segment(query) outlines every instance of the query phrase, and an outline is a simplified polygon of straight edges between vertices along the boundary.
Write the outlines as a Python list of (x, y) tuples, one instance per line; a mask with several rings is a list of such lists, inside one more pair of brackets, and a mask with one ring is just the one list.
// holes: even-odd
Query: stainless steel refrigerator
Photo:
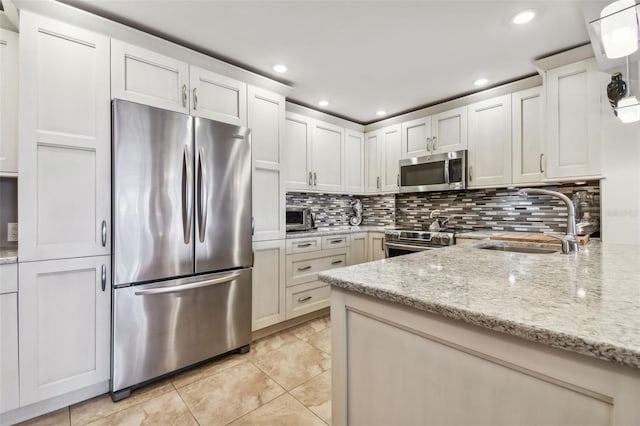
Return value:
[(131, 389), (142, 383), (226, 352), (248, 350), (251, 336), (251, 268), (252, 264), (251, 169), (251, 142), (249, 129), (115, 99), (112, 104), (113, 252), (112, 396), (115, 401), (129, 396)]

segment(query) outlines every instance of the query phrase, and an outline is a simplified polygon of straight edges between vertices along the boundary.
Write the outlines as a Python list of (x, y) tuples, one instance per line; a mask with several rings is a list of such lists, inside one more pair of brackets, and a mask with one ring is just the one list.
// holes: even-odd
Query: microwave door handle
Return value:
[(450, 170), (449, 166), (450, 160), (446, 159), (444, 163), (444, 174), (445, 182), (446, 184), (450, 184), (450, 179), (449, 170)]

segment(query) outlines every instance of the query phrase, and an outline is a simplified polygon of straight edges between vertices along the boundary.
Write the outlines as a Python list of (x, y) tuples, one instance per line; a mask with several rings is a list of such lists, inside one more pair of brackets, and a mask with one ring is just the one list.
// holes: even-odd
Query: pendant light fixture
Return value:
[(617, 114), (622, 123), (630, 123), (640, 121), (640, 104), (636, 96), (632, 96), (631, 75), (629, 71), (629, 59), (627, 56), (626, 63), (628, 80), (627, 89), (627, 96), (619, 100), (617, 104)]
[(618, 0), (603, 8), (600, 15), (601, 35), (602, 41), (606, 56), (609, 58), (620, 58), (631, 54), (638, 50), (638, 19), (636, 9), (636, 5), (634, 0)]

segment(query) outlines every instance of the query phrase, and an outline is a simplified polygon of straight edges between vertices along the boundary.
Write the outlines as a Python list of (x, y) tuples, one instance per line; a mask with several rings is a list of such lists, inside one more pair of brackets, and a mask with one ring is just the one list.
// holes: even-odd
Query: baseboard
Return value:
[(297, 317), (253, 332), (252, 335), (252, 341), (254, 341), (285, 330), (317, 318), (323, 317), (329, 315), (330, 311), (330, 307), (327, 307), (314, 312)]

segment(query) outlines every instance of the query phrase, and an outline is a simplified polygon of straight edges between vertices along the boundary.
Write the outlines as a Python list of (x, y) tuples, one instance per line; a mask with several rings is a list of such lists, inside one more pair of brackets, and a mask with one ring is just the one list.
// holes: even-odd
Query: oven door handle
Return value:
[(419, 251), (423, 251), (432, 249), (432, 247), (418, 246), (401, 244), (395, 243), (385, 242), (384, 244), (386, 249), (392, 248), (393, 249), (400, 249), (418, 252)]

